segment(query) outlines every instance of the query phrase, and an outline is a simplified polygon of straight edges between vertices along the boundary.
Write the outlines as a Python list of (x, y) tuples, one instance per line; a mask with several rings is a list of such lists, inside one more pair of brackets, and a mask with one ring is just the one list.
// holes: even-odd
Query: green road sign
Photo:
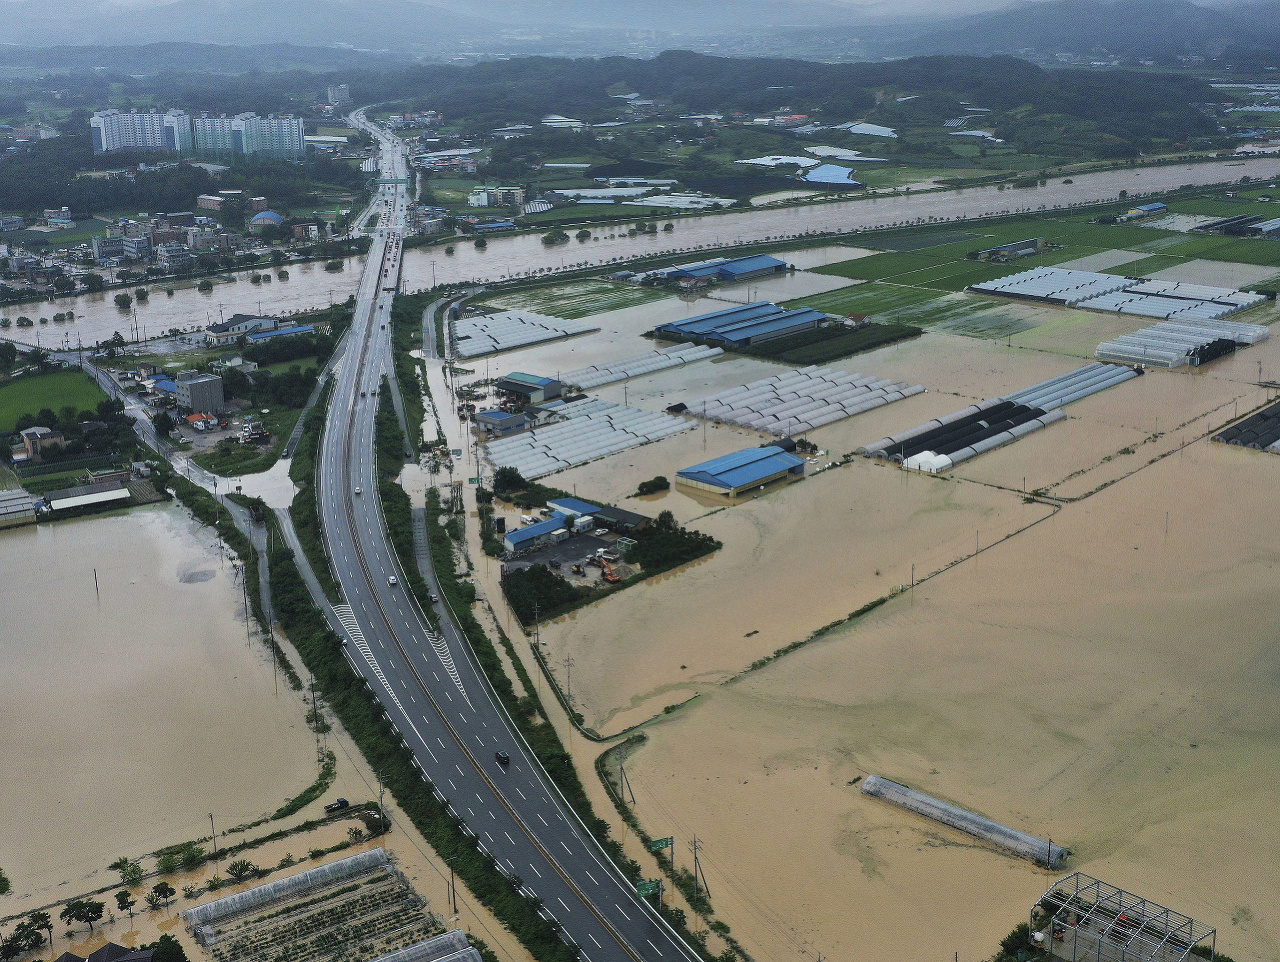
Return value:
[(655, 880), (653, 881), (643, 881), (637, 884), (636, 888), (636, 892), (639, 897), (644, 898), (659, 894), (661, 887), (660, 881)]
[(649, 847), (650, 851), (655, 853), (673, 847), (674, 841), (674, 837), (665, 837), (667, 838), (655, 839), (650, 842)]
[(479, 485), (480, 481), (479, 477), (469, 477), (467, 482), (471, 485)]

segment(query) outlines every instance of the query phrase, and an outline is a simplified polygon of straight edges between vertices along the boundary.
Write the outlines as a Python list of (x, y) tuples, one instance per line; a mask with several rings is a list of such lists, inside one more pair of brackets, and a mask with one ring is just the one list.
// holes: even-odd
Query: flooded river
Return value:
[[(446, 283), (489, 282), (541, 272), (603, 265), (649, 255), (696, 251), (751, 241), (799, 237), (812, 233), (863, 230), (932, 220), (942, 222), (1113, 200), (1124, 190), (1132, 197), (1185, 185), (1221, 183), (1246, 176), (1262, 180), (1280, 175), (1280, 159), (1256, 159), (1080, 174), (1068, 184), (1057, 178), (1038, 190), (1001, 190), (991, 187), (880, 196), (812, 205), (677, 219), (673, 232), (631, 237), (617, 227), (597, 227), (591, 241), (546, 247), (537, 234), (488, 239), (487, 250), (477, 250), (471, 242), (456, 242), (451, 256), (440, 247), (413, 249), (405, 253), (403, 289), (416, 290)], [(114, 292), (58, 300), (55, 304), (26, 304), (3, 309), (2, 315), (40, 317), (72, 309), (78, 317), (75, 323), (8, 329), (4, 335), (18, 341), (56, 347), (88, 346), (119, 332), (128, 339), (176, 328), (192, 330), (237, 312), (281, 313), (323, 307), (354, 291), (363, 259), (350, 257), (341, 273), (327, 273), (320, 263), (289, 266), (290, 280), (254, 286), (242, 272), (235, 283), (218, 284), (210, 294), (201, 294), (192, 286), (179, 289), (169, 298), (161, 286), (145, 304), (135, 304), (136, 316), (115, 307)]]

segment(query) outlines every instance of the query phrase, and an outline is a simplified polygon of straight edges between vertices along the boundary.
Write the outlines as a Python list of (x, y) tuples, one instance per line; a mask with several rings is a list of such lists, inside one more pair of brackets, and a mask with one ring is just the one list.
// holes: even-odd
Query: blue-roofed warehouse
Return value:
[(530, 550), (551, 542), (567, 539), (573, 522), (563, 514), (555, 513), (549, 519), (509, 531), (504, 535), (503, 542), (507, 550), (511, 552)]
[(803, 477), (805, 461), (774, 446), (747, 449), (677, 471), (677, 481), (692, 488), (733, 497), (744, 491), (790, 477)]
[(573, 497), (547, 501), (547, 505), (552, 511), (561, 513), (571, 518), (593, 516), (602, 509), (598, 506)]
[(817, 328), (828, 316), (816, 310), (806, 308), (789, 311), (769, 302), (758, 302), (740, 307), (727, 309), (660, 326), (656, 333), (678, 340), (697, 339), (704, 342), (731, 346), (745, 346)]
[(525, 429), (528, 425), (528, 420), (523, 413), (510, 413), (495, 409), (477, 412), (474, 419), (476, 426), (485, 432), (487, 436), (504, 437)]
[(744, 281), (786, 272), (787, 266), (785, 262), (768, 255), (754, 255), (746, 257), (733, 259), (718, 259), (706, 262), (672, 268), (665, 273), (669, 279), (684, 280), (708, 279), (728, 283)]
[(251, 344), (263, 342), (274, 338), (314, 333), (314, 327), (310, 325), (303, 325), (258, 332), (246, 336), (246, 341)]

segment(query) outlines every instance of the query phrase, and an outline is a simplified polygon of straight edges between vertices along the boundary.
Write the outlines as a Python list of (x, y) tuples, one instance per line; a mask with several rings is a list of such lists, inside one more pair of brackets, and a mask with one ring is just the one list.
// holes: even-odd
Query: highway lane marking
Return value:
[(457, 787), (453, 780), (449, 778), (445, 778), (449, 783), (451, 787), (456, 793)]
[(588, 937), (598, 946), (596, 947), (604, 948), (596, 939), (592, 933), (588, 933)]
[(545, 819), (540, 813), (535, 813), (539, 819), (545, 826), (549, 827), (549, 823)]
[(568, 852), (572, 855), (572, 852), (567, 845), (563, 840), (560, 840), (560, 844), (565, 848), (566, 852)]
[(535, 864), (531, 862), (530, 867), (539, 878), (543, 877), (541, 873), (538, 870)]
[(593, 885), (600, 885), (589, 872), (584, 869), (584, 872), (591, 881)]
[(662, 951), (650, 940), (646, 939), (647, 944), (648, 944), (661, 956), (663, 955)]
[(558, 896), (557, 895), (557, 899), (564, 908), (566, 912), (570, 912), (571, 910), (569, 905), (565, 903), (563, 899)]
[(528, 801), (527, 797), (520, 791), (518, 787), (513, 786), (517, 792), (521, 796), (522, 800)]
[(623, 917), (630, 921), (630, 918), (625, 912), (619, 904), (615, 904), (615, 908), (623, 915)]
[[(504, 830), (504, 834), (512, 845), (515, 845), (514, 839), (510, 835), (509, 833)], [(514, 865), (511, 866), (514, 872)]]

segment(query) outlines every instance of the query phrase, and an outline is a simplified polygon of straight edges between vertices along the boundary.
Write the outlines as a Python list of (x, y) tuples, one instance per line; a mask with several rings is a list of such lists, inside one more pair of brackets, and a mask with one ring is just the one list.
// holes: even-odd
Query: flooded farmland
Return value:
[(157, 506), (120, 514), (0, 532), (0, 604), (6, 612), (0, 647), (0, 755), (5, 761), (0, 786), (0, 863), (13, 882), (15, 911), (55, 900), (59, 883), (69, 882), (72, 894), (112, 881), (104, 866), (124, 853), (136, 857), (165, 845), (208, 834), (211, 810), (223, 830), (269, 813), (316, 779), (316, 747), (299, 699), (281, 677), (277, 696), (269, 656), (261, 641), (247, 642), (241, 589), (207, 529), (198, 527), (179, 507)]
[[(1072, 849), (1074, 868), (1148, 895), (1219, 927), (1219, 948), (1237, 958), (1280, 958), (1280, 882), (1276, 877), (1280, 724), (1270, 706), (1280, 692), (1280, 555), (1272, 545), (1279, 457), (1207, 441), (1221, 426), (1277, 397), (1261, 383), (1280, 367), (1280, 341), (1272, 339), (1200, 368), (1155, 371), (1067, 407), (1067, 420), (933, 478), (862, 459), (730, 506), (680, 490), (636, 498), (636, 483), (765, 440), (751, 431), (714, 424), (550, 476), (545, 483), (651, 515), (663, 510), (724, 542), (721, 551), (541, 627), (546, 657), (563, 688), (571, 657), (573, 701), (589, 725), (609, 734), (649, 719), (647, 743), (626, 763), (639, 817), (650, 834), (676, 834), (679, 865), (696, 832), (717, 912), (758, 959), (810, 956), (986, 959), (1054, 876), (860, 793), (859, 779), (881, 774)], [(929, 392), (811, 432), (827, 461), (879, 437), (1082, 366), (1098, 342), (1141, 325), (1133, 317), (1011, 304), (1020, 332), (993, 341), (938, 331), (834, 364), (839, 368), (925, 385)], [(602, 333), (516, 352), (505, 367), (547, 372), (641, 352), (640, 330), (659, 314), (686, 310), (670, 301), (597, 316)], [(600, 396), (653, 410), (786, 369), (747, 358), (723, 358), (603, 387)], [(846, 624), (847, 614), (911, 581), (913, 562), (924, 582)], [(826, 628), (819, 638), (764, 667), (742, 674), (753, 662)], [(498, 599), (496, 564), (480, 563), (476, 579)], [(1244, 319), (1271, 324), (1277, 309), (1267, 306)], [(1055, 500), (1025, 501), (1037, 488)]]

